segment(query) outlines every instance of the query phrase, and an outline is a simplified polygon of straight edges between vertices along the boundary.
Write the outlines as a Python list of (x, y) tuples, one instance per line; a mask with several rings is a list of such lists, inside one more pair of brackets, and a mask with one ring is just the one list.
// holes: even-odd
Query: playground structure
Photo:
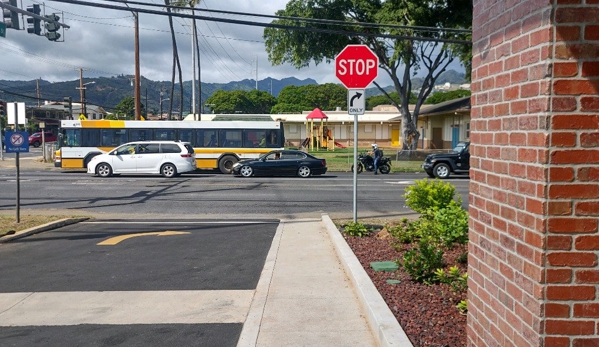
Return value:
[[(310, 150), (319, 149), (334, 150), (336, 146), (342, 148), (346, 148), (341, 143), (335, 142), (332, 130), (327, 126), (328, 116), (318, 108), (315, 108), (306, 118), (306, 133), (308, 137), (302, 142), (301, 146)], [(320, 120), (320, 124), (314, 124), (314, 120)]]

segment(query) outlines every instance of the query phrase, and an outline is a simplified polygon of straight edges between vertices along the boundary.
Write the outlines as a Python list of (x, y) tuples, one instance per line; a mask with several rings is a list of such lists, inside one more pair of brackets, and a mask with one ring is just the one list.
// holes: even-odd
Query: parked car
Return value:
[(452, 174), (469, 174), (470, 165), (469, 164), (470, 158), (469, 147), (471, 142), (459, 142), (451, 153), (447, 153), (431, 154), (427, 156), (422, 166), (426, 173), (432, 178), (438, 178), (443, 179), (447, 178)]
[[(35, 132), (29, 136), (29, 144), (30, 146), (39, 147), (42, 143), (42, 132)], [(57, 141), (57, 136), (51, 132), (45, 130), (44, 135), (44, 142), (53, 142)]]
[(248, 159), (240, 161), (234, 164), (232, 171), (234, 175), (246, 177), (257, 176), (297, 176), (305, 178), (314, 175), (321, 175), (327, 172), (326, 160), (314, 157), (314, 156), (299, 150), (276, 150), (265, 154), (256, 159)]
[(116, 174), (161, 174), (162, 176), (170, 178), (186, 172), (194, 171), (197, 165), (194, 151), (192, 146), (188, 142), (168, 141), (139, 141), (124, 144), (107, 153), (100, 154), (92, 158), (87, 167), (87, 172), (90, 174), (106, 177)]

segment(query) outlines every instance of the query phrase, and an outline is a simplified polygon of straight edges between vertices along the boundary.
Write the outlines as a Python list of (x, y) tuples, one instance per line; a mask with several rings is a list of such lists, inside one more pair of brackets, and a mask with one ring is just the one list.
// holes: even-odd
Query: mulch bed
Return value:
[[(391, 310), (415, 347), (433, 346), (437, 347), (461, 347), (467, 345), (466, 327), (468, 318), (455, 307), (460, 301), (466, 299), (466, 290), (462, 293), (454, 293), (448, 285), (444, 284), (428, 285), (414, 282), (401, 266), (395, 272), (376, 272), (370, 267), (370, 262), (401, 260), (405, 252), (414, 246), (407, 244), (401, 244), (398, 248), (394, 247), (395, 241), (389, 237), (380, 237), (388, 234), (380, 231), (382, 224), (378, 231), (363, 237), (348, 236), (341, 231), (345, 239)], [(467, 263), (457, 263), (457, 259), (467, 251), (467, 245), (458, 245), (445, 252), (443, 259), (446, 265), (445, 270), (452, 266), (457, 265), (464, 274), (467, 270)], [(400, 280), (400, 284), (387, 284), (388, 279)]]

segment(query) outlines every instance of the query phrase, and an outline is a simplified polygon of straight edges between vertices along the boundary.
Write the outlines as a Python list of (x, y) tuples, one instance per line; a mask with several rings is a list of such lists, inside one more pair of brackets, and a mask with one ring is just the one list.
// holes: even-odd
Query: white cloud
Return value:
[[(52, 82), (79, 79), (79, 68), (84, 68), (83, 77), (134, 75), (134, 22), (131, 12), (96, 8), (49, 1), (45, 6), (45, 13), (59, 13), (60, 21), (71, 27), (63, 33), (64, 42), (50, 42), (44, 37), (28, 34), (26, 30), (7, 30), (7, 38), (0, 38), (1, 61), (0, 68), (0, 80), (29, 80), (39, 78)], [(201, 78), (203, 82), (217, 83), (256, 78), (256, 60), (259, 80), (269, 77), (280, 79), (293, 76), (300, 79), (311, 78), (320, 83), (338, 83), (333, 65), (324, 63), (299, 70), (290, 65), (272, 66), (268, 60), (262, 36), (263, 28), (226, 23), (197, 21), (200, 34), (201, 68)], [(172, 55), (171, 37), (167, 17), (141, 13), (139, 19), (140, 72), (146, 78), (157, 81), (171, 81)], [(198, 4), (199, 8), (273, 15), (276, 11), (285, 7), (287, 0), (206, 0)], [(191, 80), (192, 76), (190, 19), (173, 18), (184, 81)], [(226, 16), (232, 18), (253, 21), (271, 21), (252, 17)], [(202, 15), (209, 16), (226, 17), (221, 15), (197, 12)], [(31, 0), (24, 0), (23, 9), (32, 4)], [(163, 4), (158, 0), (150, 0), (151, 4)], [(384, 78), (382, 71), (378, 80)]]

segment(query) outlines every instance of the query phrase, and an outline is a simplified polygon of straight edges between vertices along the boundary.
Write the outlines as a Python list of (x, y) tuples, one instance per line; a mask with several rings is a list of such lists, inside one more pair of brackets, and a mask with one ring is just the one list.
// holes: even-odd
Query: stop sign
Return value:
[(374, 52), (366, 45), (348, 45), (335, 57), (335, 72), (338, 79), (349, 89), (364, 89), (378, 76), (378, 58)]

